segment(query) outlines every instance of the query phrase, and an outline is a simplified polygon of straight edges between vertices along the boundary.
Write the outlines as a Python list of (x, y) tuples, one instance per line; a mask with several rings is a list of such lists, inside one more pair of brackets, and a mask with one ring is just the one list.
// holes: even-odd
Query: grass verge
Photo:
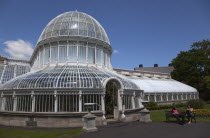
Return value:
[[(151, 120), (154, 122), (162, 122), (166, 121), (165, 112), (166, 111), (171, 111), (171, 109), (163, 109), (161, 110), (155, 110), (151, 111)], [(210, 121), (210, 117), (196, 117), (196, 120), (199, 121)], [(185, 111), (185, 108), (183, 107), (179, 108), (178, 107), (178, 111), (183, 112)], [(205, 107), (205, 109), (210, 109), (210, 104), (206, 104)], [(170, 121), (176, 121), (176, 119), (174, 118), (170, 118)]]

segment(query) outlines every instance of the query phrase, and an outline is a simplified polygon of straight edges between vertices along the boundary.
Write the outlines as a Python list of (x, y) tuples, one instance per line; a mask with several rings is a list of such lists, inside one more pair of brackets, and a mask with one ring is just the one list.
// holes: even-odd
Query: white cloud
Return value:
[(113, 53), (114, 54), (118, 54), (120, 52), (118, 50), (114, 50)]
[(30, 42), (22, 40), (23, 39), (19, 39), (15, 41), (16, 40), (13, 40), (5, 41), (4, 43), (6, 46), (7, 47), (3, 50), (7, 53), (13, 58), (28, 60), (29, 60), (29, 59), (31, 56), (33, 52), (33, 46)]

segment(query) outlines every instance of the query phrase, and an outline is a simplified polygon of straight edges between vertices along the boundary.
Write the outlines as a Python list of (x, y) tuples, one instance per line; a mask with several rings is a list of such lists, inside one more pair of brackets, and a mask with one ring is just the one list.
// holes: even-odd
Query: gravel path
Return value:
[(100, 127), (98, 131), (96, 132), (86, 133), (78, 137), (81, 138), (210, 138), (210, 122), (198, 122), (195, 124), (191, 124), (179, 125), (175, 123), (155, 122), (150, 123), (146, 124), (137, 122), (133, 122), (126, 125), (119, 126), (115, 127)]

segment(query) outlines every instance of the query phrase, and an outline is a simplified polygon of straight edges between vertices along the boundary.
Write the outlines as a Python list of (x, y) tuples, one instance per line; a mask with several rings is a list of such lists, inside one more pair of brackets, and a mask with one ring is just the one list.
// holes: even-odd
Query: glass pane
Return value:
[(86, 61), (86, 47), (81, 46), (77, 47), (79, 48), (78, 55), (78, 61), (82, 63), (85, 63)]
[(97, 49), (96, 58), (97, 56), (97, 64), (101, 65), (102, 61), (101, 60), (101, 56), (102, 50), (101, 49)]
[(70, 27), (70, 35), (78, 35), (78, 22), (76, 21), (72, 21)]
[[(39, 53), (36, 53), (36, 56), (33, 63), (32, 62), (32, 66), (38, 66), (39, 64)], [(1, 72), (0, 75), (1, 77)]]
[(44, 64), (48, 64), (49, 63), (50, 55), (50, 48), (48, 47), (46, 48), (45, 49), (45, 55), (44, 60)]
[(66, 51), (66, 46), (59, 46), (59, 62), (61, 63), (65, 63), (66, 61), (67, 52)]
[(40, 64), (42, 67), (43, 63), (43, 49), (41, 49), (40, 52)]
[(95, 62), (95, 48), (88, 47), (88, 63), (94, 64)]
[(108, 62), (107, 60), (107, 66), (110, 67), (111, 66), (110, 55), (111, 54), (107, 54), (107, 58)]
[(51, 47), (51, 63), (55, 64), (57, 61), (58, 51), (57, 46), (55, 47)]
[(69, 46), (68, 49), (68, 61), (71, 62), (76, 62), (77, 60), (77, 46)]
[(106, 59), (106, 55), (108, 55), (104, 52), (106, 51), (103, 51), (103, 65), (105, 66), (107, 64)]

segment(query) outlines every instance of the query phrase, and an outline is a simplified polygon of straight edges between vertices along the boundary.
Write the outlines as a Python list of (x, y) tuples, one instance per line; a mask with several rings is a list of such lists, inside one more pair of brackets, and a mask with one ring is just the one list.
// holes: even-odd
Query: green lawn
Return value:
[(70, 138), (74, 136), (80, 135), (81, 134), (85, 132), (81, 129), (62, 130), (50, 131), (46, 130), (42, 131), (36, 130), (24, 130), (8, 129), (0, 129), (0, 138)]
[[(151, 120), (154, 122), (161, 122), (166, 121), (165, 115), (165, 111), (171, 111), (171, 109), (164, 109), (162, 110), (155, 110), (151, 111)], [(196, 120), (199, 121), (210, 121), (210, 117), (197, 117)], [(184, 112), (185, 111), (185, 107), (180, 107), (182, 108), (178, 108), (178, 109), (180, 112)], [(210, 109), (210, 104), (206, 104), (205, 107), (205, 109)], [(171, 121), (176, 121), (176, 119), (174, 118), (170, 118)]]

